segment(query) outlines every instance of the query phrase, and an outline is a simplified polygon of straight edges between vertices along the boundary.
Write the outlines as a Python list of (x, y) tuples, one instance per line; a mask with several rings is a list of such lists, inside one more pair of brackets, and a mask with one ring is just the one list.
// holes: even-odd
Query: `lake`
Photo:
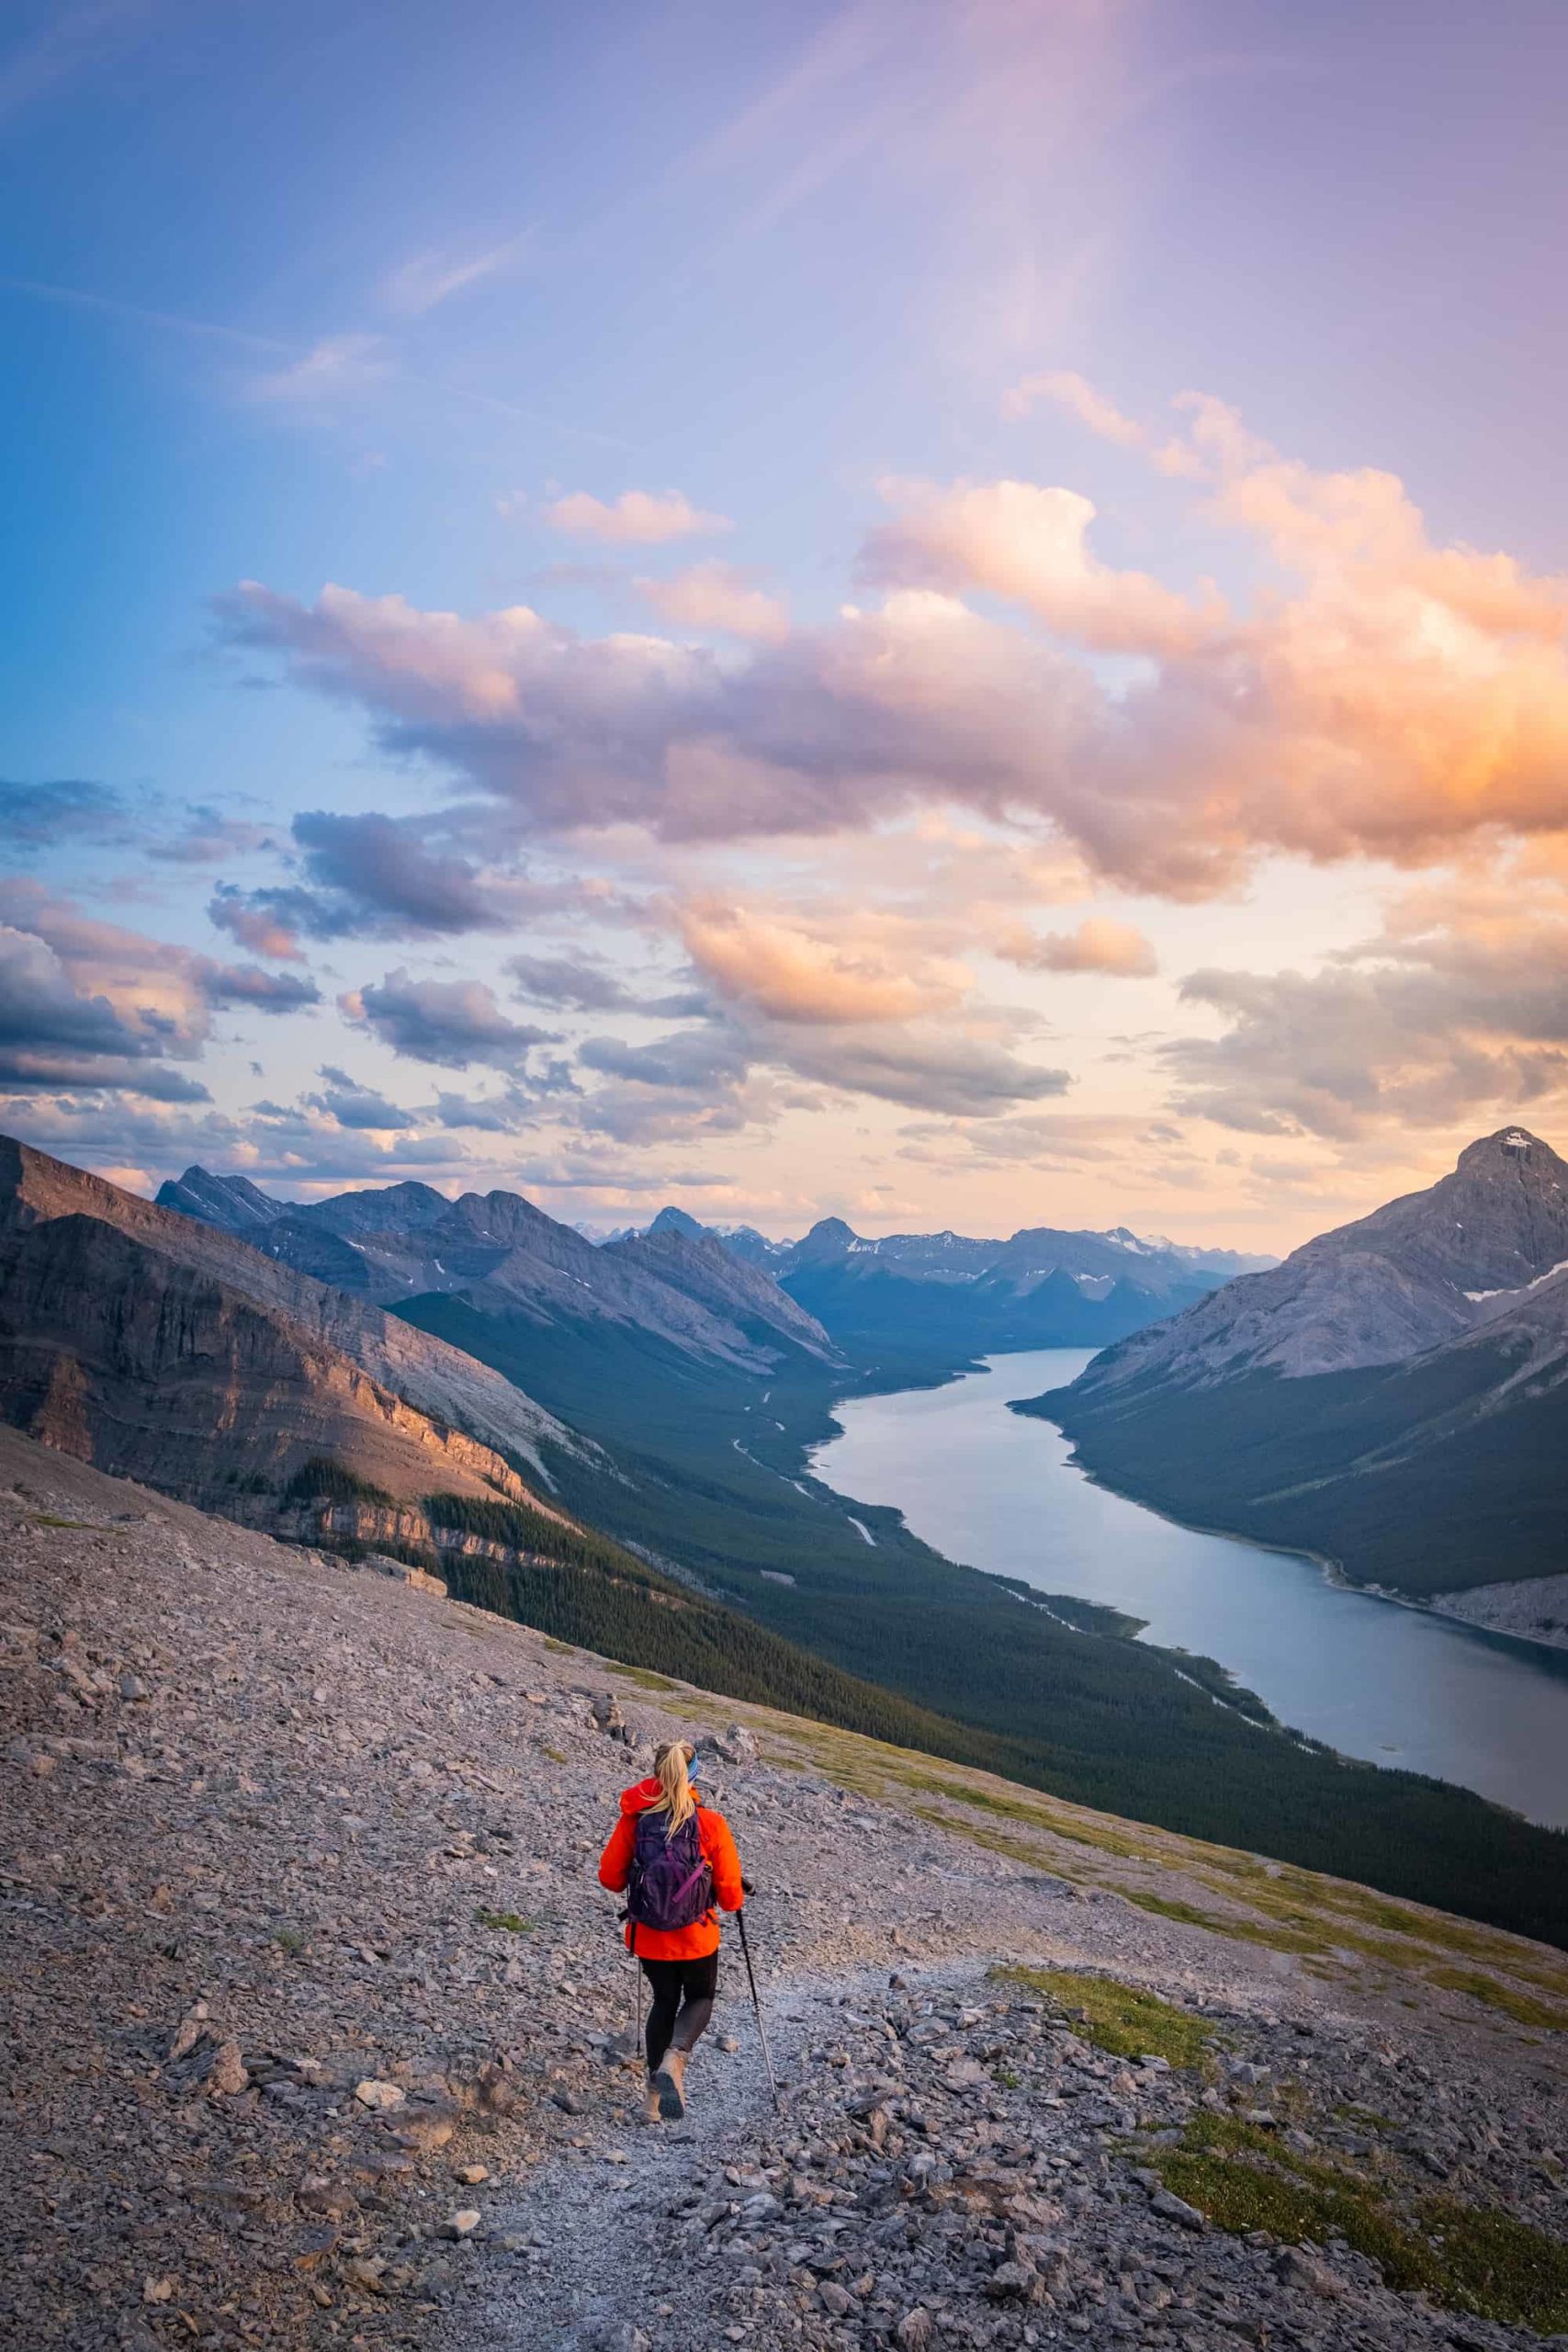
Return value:
[(844, 1497), (900, 1510), (912, 1532), (952, 1558), (1050, 1590), (1112, 1605), (1148, 1622), (1147, 1640), (1216, 1657), (1284, 1721), (1348, 1754), (1463, 1783), (1540, 1823), (1568, 1826), (1568, 1654), (1477, 1631), (1332, 1585), (1310, 1559), (1183, 1528), (1094, 1484), (1068, 1460), (1069, 1444), (1052, 1424), (1008, 1411), (1008, 1403), (1069, 1383), (1090, 1359), (1090, 1351), (1063, 1349), (1001, 1355), (944, 1386), (847, 1400), (835, 1409), (844, 1433), (815, 1449), (811, 1471)]

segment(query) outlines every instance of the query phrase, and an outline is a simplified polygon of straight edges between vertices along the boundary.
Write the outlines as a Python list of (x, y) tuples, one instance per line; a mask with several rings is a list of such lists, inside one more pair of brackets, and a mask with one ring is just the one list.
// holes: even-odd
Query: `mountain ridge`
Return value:
[(542, 1327), (622, 1326), (649, 1331), (682, 1352), (757, 1374), (770, 1370), (781, 1344), (830, 1360), (835, 1352), (826, 1333), (762, 1276), (730, 1259), (666, 1227), (654, 1246), (595, 1245), (515, 1192), (466, 1193), (454, 1201), (418, 1182), (364, 1188), (314, 1203), (271, 1202), (272, 1216), (260, 1217), (246, 1182), (195, 1166), (160, 1189), (159, 1202), (243, 1235), (270, 1255), (389, 1307), (421, 1297), (463, 1293), (479, 1310), (529, 1318)]
[[(1430, 1600), (1462, 1616), (1466, 1592), (1561, 1574), (1568, 1497), (1568, 1166), (1540, 1139), (1514, 1125), (1468, 1146), (1449, 1177), (1309, 1242), (1271, 1272), (1243, 1277), (1168, 1321), (1131, 1335), (1096, 1359), (1071, 1386), (1023, 1406), (1058, 1422), (1095, 1475), (1178, 1515), (1326, 1556), (1353, 1581)], [(1558, 1596), (1540, 1599), (1544, 1639), (1568, 1629), (1568, 1577)]]

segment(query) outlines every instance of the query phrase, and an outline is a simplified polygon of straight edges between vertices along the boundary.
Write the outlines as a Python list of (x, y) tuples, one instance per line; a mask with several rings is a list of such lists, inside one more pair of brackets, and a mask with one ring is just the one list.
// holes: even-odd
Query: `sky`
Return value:
[(646, 1220), (662, 1204), (785, 1235), (835, 1214), (866, 1232), (1125, 1224), (1184, 1240), (1278, 1250), (1441, 1174), (1469, 1139), (1517, 1120), (1568, 1148), (1568, 471), (1561, 463), (1568, 200), (1559, 135), (1568, 17), (1557, 0), (677, 0), (581, 9), (492, 0), (14, 0), (0, 22), (0, 403), (9, 459), (0, 489), (0, 1128), (143, 1191), (196, 1159), (295, 1198), (416, 1176), (450, 1193), (505, 1185), (591, 1228)]

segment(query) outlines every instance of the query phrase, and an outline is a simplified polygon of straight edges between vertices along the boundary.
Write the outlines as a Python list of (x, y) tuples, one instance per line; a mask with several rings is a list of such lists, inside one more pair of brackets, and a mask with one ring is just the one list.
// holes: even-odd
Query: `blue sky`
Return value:
[(1555, 284), (1568, 230), (1557, 120), (1568, 24), (1557, 7), (1010, 5), (551, 9), (94, 0), (8, 11), (0, 44), (6, 600), (0, 1124), (140, 1185), (198, 1157), (301, 1193), (418, 1171), (445, 1185), (520, 1183), (558, 1213), (610, 1223), (662, 1199), (789, 1231), (824, 1209), (888, 1227), (1116, 1221), (1279, 1244), (1438, 1170), (1470, 1135), (1519, 1115), (1551, 1134), (1563, 1096), (1564, 506), (1557, 424), (1568, 334)]

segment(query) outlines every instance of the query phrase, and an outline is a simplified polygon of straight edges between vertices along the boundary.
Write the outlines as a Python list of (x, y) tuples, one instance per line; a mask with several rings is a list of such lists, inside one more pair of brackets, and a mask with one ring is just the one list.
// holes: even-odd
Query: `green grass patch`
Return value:
[[(1021, 1823), (1043, 1834), (1098, 1849), (1125, 1860), (1157, 1860), (1160, 1857), (1090, 1820), (1064, 1817), (1044, 1801), (1032, 1801), (1022, 1793), (1004, 1796), (964, 1781), (956, 1784), (934, 1774), (912, 1770), (892, 1770), (888, 1776), (902, 1788), (940, 1795), (950, 1803)], [(948, 1827), (961, 1826), (949, 1820)]]
[(1183, 1901), (1154, 1894), (1142, 1890), (1123, 1887), (1119, 1890), (1128, 1902), (1145, 1911), (1218, 1934), (1286, 1952), (1320, 1956), (1328, 1949), (1323, 1939), (1303, 1929), (1211, 1914)]
[(101, 1532), (95, 1523), (48, 1513), (30, 1513), (25, 1522), (31, 1527), (62, 1530)]
[(957, 1820), (933, 1807), (916, 1804), (908, 1809), (917, 1817), (937, 1827), (991, 1851), (1034, 1868), (1043, 1868), (1043, 1860), (1038, 1849), (1026, 1843), (1023, 1839), (986, 1824)]
[(1147, 2158), (1167, 2186), (1230, 2233), (1264, 2230), (1285, 2242), (1322, 2245), (1336, 2234), (1378, 2265), (1387, 2284), (1402, 2292), (1421, 2289), (1440, 2304), (1546, 2335), (1568, 2327), (1568, 2245), (1499, 2209), (1472, 2207), (1448, 2197), (1423, 2197), (1406, 2211), (1396, 2209), (1386, 2185), (1345, 2165), (1297, 2155), (1265, 2131), (1233, 2115), (1203, 2112), (1190, 2119), (1179, 2146), (1153, 2148)]
[(1456, 1969), (1428, 1970), (1427, 1981), (1437, 1988), (1464, 1993), (1489, 2008), (1501, 2013), (1522, 2025), (1555, 2031), (1568, 2030), (1568, 2012), (1556, 2009), (1513, 1986), (1482, 1973)]
[(474, 1914), (475, 1923), (482, 1928), (515, 1935), (534, 1933), (535, 1924), (513, 1912), (479, 1908)]
[(607, 1663), (607, 1670), (616, 1678), (630, 1681), (644, 1690), (666, 1693), (678, 1690), (681, 1686), (674, 1680), (651, 1669), (612, 1661)]
[(1141, 1988), (1083, 1973), (1003, 1963), (988, 1972), (994, 1980), (1022, 1985), (1038, 1994), (1100, 2048), (1119, 2057), (1162, 2056), (1174, 2067), (1195, 2068), (1201, 2064), (1214, 2034), (1206, 2021)]
[(269, 1939), (279, 1951), (290, 1957), (297, 1956), (307, 1948), (308, 1939), (304, 1932), (297, 1928), (285, 1926), (274, 1928), (270, 1933)]
[(1553, 2335), (1568, 2329), (1568, 2245), (1499, 2210), (1471, 2208), (1447, 2197), (1424, 2199), (1419, 2217), (1428, 2237), (1436, 2243), (1439, 2274), (1438, 2299), (1499, 2322)]

